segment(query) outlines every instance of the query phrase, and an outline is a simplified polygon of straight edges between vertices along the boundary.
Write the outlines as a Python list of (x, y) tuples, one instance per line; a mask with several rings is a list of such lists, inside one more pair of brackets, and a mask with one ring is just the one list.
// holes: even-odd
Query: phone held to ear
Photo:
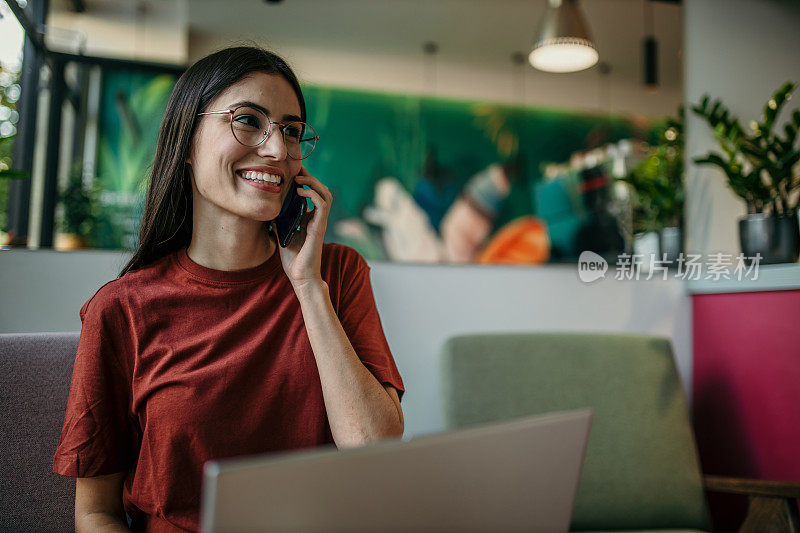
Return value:
[(283, 203), (281, 211), (277, 217), (271, 222), (276, 226), (280, 246), (285, 247), (289, 244), (293, 236), (299, 229), (303, 216), (306, 212), (307, 206), (305, 198), (297, 194), (297, 189), (302, 188), (302, 185), (296, 185), (294, 179), (286, 198)]

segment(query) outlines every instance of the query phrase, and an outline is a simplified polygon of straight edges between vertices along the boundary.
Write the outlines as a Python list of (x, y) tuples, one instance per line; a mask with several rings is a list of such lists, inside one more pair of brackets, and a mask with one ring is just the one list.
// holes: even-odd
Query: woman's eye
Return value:
[(260, 122), (258, 118), (252, 115), (238, 115), (234, 120), (240, 125), (258, 129), (262, 128)]
[(287, 125), (284, 131), (285, 136), (293, 140), (299, 140), (302, 135), (302, 128), (298, 125)]

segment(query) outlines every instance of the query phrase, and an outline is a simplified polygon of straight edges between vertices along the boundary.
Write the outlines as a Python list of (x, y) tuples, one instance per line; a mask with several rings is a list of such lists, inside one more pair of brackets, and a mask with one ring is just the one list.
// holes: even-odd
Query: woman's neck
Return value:
[(217, 270), (231, 271), (252, 268), (264, 263), (273, 253), (277, 253), (277, 244), (274, 239), (266, 230), (264, 223), (260, 223), (255, 231), (245, 231), (241, 228), (237, 231), (231, 231), (223, 226), (219, 226), (210, 232), (204, 231), (194, 226), (192, 237), (187, 252), (191, 260), (200, 265)]

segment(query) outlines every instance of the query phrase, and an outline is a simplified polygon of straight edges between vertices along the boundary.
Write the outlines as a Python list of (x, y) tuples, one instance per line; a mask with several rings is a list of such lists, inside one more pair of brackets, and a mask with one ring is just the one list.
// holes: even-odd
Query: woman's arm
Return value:
[(390, 386), (383, 386), (364, 365), (355, 352), (338, 318), (331, 302), (327, 283), (322, 280), (294, 286), (301, 305), (303, 317), (320, 376), (326, 409), (334, 440), (338, 448), (360, 446), (368, 442), (385, 438), (402, 436), (404, 428), (403, 416), (396, 390)]
[(333, 200), (330, 190), (302, 167), (295, 180), (298, 185), (309, 185), (310, 189), (298, 189), (298, 195), (309, 198), (314, 205), (314, 210), (306, 214), (300, 230), (287, 247), (278, 247), (283, 267), (300, 302), (303, 317), (320, 376), (324, 401), (334, 441), (339, 448), (359, 446), (374, 440), (402, 435), (404, 427), (402, 412), (396, 390), (390, 386), (384, 387), (363, 364), (353, 348), (332, 305), (328, 285), (321, 277), (321, 261), (324, 238), (330, 206)]
[(93, 532), (115, 533), (132, 531), (128, 528), (122, 501), (122, 490), (125, 477), (125, 471), (112, 474), (94, 477), (76, 478), (75, 523), (76, 533)]

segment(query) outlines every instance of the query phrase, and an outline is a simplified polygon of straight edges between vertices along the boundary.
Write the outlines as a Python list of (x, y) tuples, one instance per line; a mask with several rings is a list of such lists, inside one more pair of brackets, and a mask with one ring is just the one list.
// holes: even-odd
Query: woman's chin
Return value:
[(264, 222), (268, 222), (275, 219), (280, 213), (282, 203), (276, 198), (275, 199), (261, 202), (256, 202), (247, 206), (245, 209), (245, 216), (250, 219)]

